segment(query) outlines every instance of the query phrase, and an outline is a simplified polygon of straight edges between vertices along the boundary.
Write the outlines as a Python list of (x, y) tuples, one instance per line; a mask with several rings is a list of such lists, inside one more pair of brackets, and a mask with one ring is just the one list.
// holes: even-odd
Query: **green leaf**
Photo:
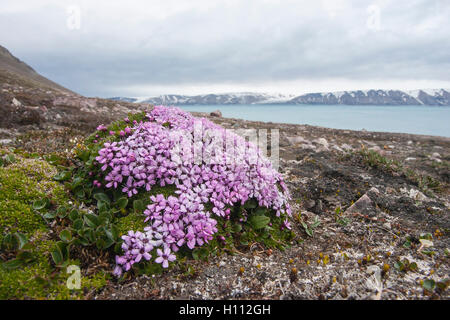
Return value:
[(90, 243), (87, 239), (83, 237), (80, 237), (73, 240), (75, 241), (71, 242), (75, 245), (79, 245), (88, 246)]
[(397, 261), (394, 265), (394, 266), (397, 270), (402, 271), (404, 270), (404, 265), (401, 261)]
[(75, 177), (72, 182), (70, 186), (71, 186), (72, 190), (73, 190), (77, 187), (83, 182), (83, 178), (79, 177)]
[(408, 270), (415, 271), (419, 268), (418, 267), (416, 262), (411, 262), (413, 263), (410, 263), (408, 267), (410, 269)]
[(49, 203), (49, 200), (46, 198), (42, 198), (44, 199), (37, 200), (33, 202), (33, 209), (38, 210), (38, 211), (43, 209), (47, 207)]
[(64, 260), (68, 259), (69, 253), (69, 246), (68, 244), (61, 241), (58, 241), (56, 244), (56, 246), (62, 254)]
[(270, 221), (270, 218), (264, 215), (254, 215), (250, 217), (249, 221), (252, 227), (256, 230), (258, 230), (266, 227)]
[(55, 180), (60, 182), (69, 180), (71, 177), (71, 172), (69, 171), (62, 171), (58, 173), (52, 178)]
[(16, 162), (16, 159), (13, 154), (7, 154), (5, 157), (5, 161), (8, 163), (12, 164), (12, 163)]
[(96, 241), (96, 245), (99, 250), (103, 249), (106, 243), (107, 242), (103, 239), (97, 239)]
[(314, 228), (318, 227), (321, 223), (319, 219), (318, 220), (317, 215), (313, 224), (312, 223), (310, 227), (313, 228)]
[(113, 220), (113, 216), (111, 212), (109, 211), (106, 211), (99, 213), (99, 217), (101, 221), (102, 224), (106, 224)]
[(107, 249), (112, 246), (115, 242), (114, 240), (107, 238), (104, 242), (102, 249)]
[(89, 150), (85, 150), (81, 152), (78, 155), (79, 158), (84, 162), (88, 161), (90, 156), (90, 152)]
[(75, 192), (75, 196), (80, 199), (82, 199), (86, 197), (86, 193), (85, 193), (84, 189), (80, 189)]
[(257, 207), (258, 206), (258, 202), (254, 199), (249, 199), (251, 200), (246, 201), (244, 205), (244, 208), (247, 209), (253, 209)]
[(4, 238), (2, 242), (2, 247), (8, 250), (15, 250), (19, 248), (19, 239), (16, 234), (14, 234), (8, 233)]
[(242, 229), (242, 225), (240, 223), (237, 223), (233, 224), (233, 231), (237, 233), (241, 231)]
[(86, 214), (84, 217), (84, 221), (85, 221), (87, 225), (93, 228), (97, 227), (100, 223), (100, 221), (98, 217), (92, 214)]
[(78, 230), (82, 228), (84, 223), (83, 224), (83, 220), (82, 219), (78, 219), (74, 221), (72, 227), (74, 228), (72, 229)]
[(145, 206), (142, 200), (134, 200), (133, 205), (134, 211), (137, 212), (143, 212), (145, 210)]
[(264, 207), (258, 207), (254, 212), (255, 215), (264, 215), (262, 214), (268, 213), (268, 209)]
[(71, 221), (75, 221), (75, 220), (79, 219), (80, 216), (78, 210), (74, 209), (69, 213), (69, 218)]
[(98, 211), (101, 212), (105, 212), (109, 210), (109, 206), (106, 202), (100, 201), (97, 203)]
[(192, 251), (192, 255), (195, 260), (205, 260), (207, 259), (209, 255), (209, 251), (205, 248), (197, 248)]
[(22, 251), (18, 253), (17, 258), (18, 259), (25, 263), (29, 263), (35, 260), (35, 259), (33, 255), (30, 251)]
[(19, 241), (19, 249), (22, 249), (28, 241), (27, 236), (21, 233), (16, 233), (16, 235)]
[(10, 270), (16, 269), (20, 267), (23, 263), (24, 262), (17, 258), (16, 259), (10, 260), (2, 264), (5, 269)]
[(63, 207), (59, 207), (57, 211), (57, 216), (62, 219), (63, 218), (64, 218), (68, 215), (68, 211), (66, 207), (62, 206)]
[(91, 243), (95, 242), (95, 239), (94, 230), (90, 228), (85, 228), (87, 229), (83, 229), (81, 233), (81, 236), (85, 238)]
[(98, 201), (100, 202), (104, 202), (108, 204), (110, 204), (110, 200), (108, 196), (104, 193), (96, 193), (95, 195), (94, 193), (94, 198)]
[(51, 255), (53, 260), (56, 265), (59, 265), (64, 261), (62, 252), (60, 250), (57, 246), (56, 248), (55, 248), (51, 251)]
[(434, 288), (436, 284), (434, 280), (430, 279), (427, 279), (423, 281), (423, 288), (429, 291), (432, 291)]
[(72, 236), (71, 232), (67, 229), (63, 230), (59, 235), (59, 236), (62, 241), (67, 243), (71, 241), (72, 240)]
[(121, 197), (123, 198), (118, 199), (115, 204), (116, 204), (116, 206), (120, 209), (125, 209), (128, 204), (128, 199), (125, 197)]
[(49, 212), (43, 215), (44, 220), (45, 219), (50, 220), (55, 218), (56, 216), (56, 212)]
[(430, 233), (422, 233), (421, 235), (420, 233), (419, 239), (433, 240), (432, 239), (432, 234)]
[(114, 225), (112, 225), (110, 231), (111, 231), (112, 239), (115, 241), (117, 241), (119, 237), (119, 233), (118, 228)]

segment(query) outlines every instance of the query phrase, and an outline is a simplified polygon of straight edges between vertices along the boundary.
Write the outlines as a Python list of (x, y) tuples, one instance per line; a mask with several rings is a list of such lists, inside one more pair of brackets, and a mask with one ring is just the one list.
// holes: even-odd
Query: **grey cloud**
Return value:
[[(200, 10), (201, 2), (170, 14), (165, 18), (159, 18), (155, 12), (151, 21), (145, 19), (147, 9), (149, 13), (152, 7), (148, 2), (129, 1), (128, 7), (136, 5), (136, 11), (118, 6), (103, 9), (86, 2), (80, 2), (84, 19), (81, 30), (69, 31), (65, 26), (66, 6), (49, 1), (48, 5), (29, 10), (25, 7), (14, 13), (0, 11), (0, 37), (11, 51), (34, 67), (37, 71), (74, 90), (86, 95), (109, 96), (120, 94), (137, 94), (131, 87), (186, 85), (200, 83), (227, 83), (234, 88), (245, 82), (249, 83), (342, 78), (357, 80), (390, 79), (409, 80), (413, 79), (450, 81), (448, 72), (450, 65), (450, 24), (446, 18), (450, 13), (450, 5), (446, 0), (410, 1), (348, 1), (334, 12), (311, 2), (288, 1), (244, 2), (219, 5)], [(381, 10), (380, 31), (367, 29), (367, 6), (378, 4)], [(12, 25), (16, 29), (13, 36), (8, 30)], [(125, 15), (134, 13), (136, 17)]]

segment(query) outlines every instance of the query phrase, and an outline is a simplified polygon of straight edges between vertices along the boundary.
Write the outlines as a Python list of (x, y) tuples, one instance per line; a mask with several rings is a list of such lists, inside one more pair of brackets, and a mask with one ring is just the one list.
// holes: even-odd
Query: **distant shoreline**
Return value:
[(249, 127), (254, 128), (261, 128), (270, 129), (270, 128), (289, 131), (289, 132), (297, 130), (301, 131), (308, 130), (322, 132), (327, 135), (356, 135), (364, 138), (365, 136), (370, 137), (376, 136), (380, 137), (398, 139), (403, 140), (408, 139), (412, 139), (416, 141), (428, 141), (432, 140), (437, 142), (450, 143), (450, 136), (442, 136), (399, 132), (376, 131), (364, 130), (343, 129), (326, 127), (306, 124), (298, 124), (274, 122), (257, 121), (238, 118), (223, 117), (219, 118), (211, 116), (209, 113), (201, 112), (190, 112), (190, 113), (197, 117), (204, 117), (217, 122), (220, 118), (220, 123), (231, 121), (235, 124), (239, 124), (238, 128), (245, 128)]
[(293, 124), (307, 124), (320, 127), (359, 131), (364, 130), (375, 132), (388, 132), (450, 137), (450, 128), (447, 123), (450, 118), (450, 107), (412, 106), (355, 106), (341, 105), (337, 106), (329, 105), (302, 105), (269, 104), (265, 105), (179, 105), (181, 109), (191, 112), (198, 112), (207, 113), (217, 110), (222, 112), (223, 117), (254, 121)]

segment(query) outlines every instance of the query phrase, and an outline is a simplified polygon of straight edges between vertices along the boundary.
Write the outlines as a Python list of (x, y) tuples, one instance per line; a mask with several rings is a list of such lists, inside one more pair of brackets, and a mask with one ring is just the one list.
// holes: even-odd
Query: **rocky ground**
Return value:
[(178, 270), (153, 278), (144, 276), (120, 285), (113, 285), (94, 297), (101, 299), (314, 299), (448, 299), (449, 270), (449, 179), (450, 139), (403, 134), (381, 133), (336, 130), (309, 126), (265, 123), (215, 117), (209, 118), (228, 128), (252, 128), (279, 129), (281, 169), (290, 188), (293, 198), (295, 228), (298, 235), (298, 243), (284, 252), (267, 250), (255, 244), (245, 251), (214, 258), (207, 262), (192, 262), (193, 272)]
[[(401, 134), (338, 130), (309, 126), (254, 122), (197, 114), (205, 116), (227, 128), (278, 129), (280, 134), (280, 168), (291, 191), (294, 214), (292, 225), (298, 235), (295, 244), (285, 251), (268, 250), (256, 244), (241, 249), (233, 255), (223, 255), (204, 261), (190, 261), (187, 268), (175, 269), (155, 277), (143, 276), (120, 283), (112, 279), (104, 289), (86, 294), (91, 299), (375, 299), (448, 299), (449, 272), (450, 138)], [(92, 131), (95, 126), (123, 116), (130, 111), (143, 109), (147, 106), (67, 94), (62, 95), (40, 88), (29, 88), (20, 84), (4, 81), (0, 89), (0, 145), (45, 153), (63, 150), (73, 144), (75, 138), (81, 138)]]

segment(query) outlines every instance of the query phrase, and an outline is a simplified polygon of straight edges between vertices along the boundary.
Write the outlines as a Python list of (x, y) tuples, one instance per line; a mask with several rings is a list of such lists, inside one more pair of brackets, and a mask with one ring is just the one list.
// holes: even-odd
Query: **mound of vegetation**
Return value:
[[(5, 212), (0, 221), (7, 232), (2, 242), (4, 252), (1, 278), (9, 277), (14, 272), (21, 272), (18, 266), (43, 264), (29, 275), (43, 283), (41, 288), (48, 288), (48, 280), (64, 293), (60, 297), (82, 296), (83, 290), (75, 294), (64, 287), (62, 280), (52, 280), (46, 275), (72, 264), (88, 267), (92, 259), (106, 257), (111, 261), (115, 255), (115, 268), (91, 273), (83, 282), (83, 288), (99, 288), (106, 282), (112, 271), (119, 278), (131, 273), (156, 273), (175, 264), (180, 264), (189, 259), (205, 259), (212, 254), (233, 253), (236, 248), (258, 242), (268, 247), (284, 249), (294, 237), (290, 225), (289, 193), (280, 175), (257, 147), (243, 138), (205, 119), (198, 119), (178, 109), (159, 106), (146, 113), (133, 114), (108, 126), (100, 125), (95, 133), (73, 148), (71, 158), (53, 154), (36, 161), (46, 166), (45, 173), (33, 179), (35, 166), (30, 167), (32, 172), (18, 178), (9, 161), (0, 173), (1, 184), (14, 192), (2, 192), (2, 201), (13, 201), (20, 196), (17, 205), (28, 207), (13, 209), (20, 218)], [(2, 297), (29, 297), (52, 296), (51, 291), (41, 290), (40, 294), (26, 293), (19, 294), (0, 285)], [(17, 183), (27, 185), (17, 194)], [(15, 208), (11, 205), (0, 202), (4, 207)], [(27, 259), (35, 254), (37, 259)]]

